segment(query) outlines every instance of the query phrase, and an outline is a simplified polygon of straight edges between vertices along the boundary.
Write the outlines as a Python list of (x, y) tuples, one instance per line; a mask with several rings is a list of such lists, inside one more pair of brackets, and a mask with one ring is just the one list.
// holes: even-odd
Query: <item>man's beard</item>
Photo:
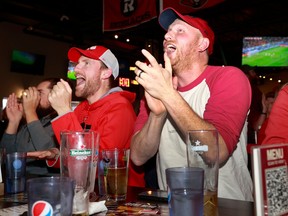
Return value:
[(100, 81), (98, 80), (89, 80), (91, 81), (87, 81), (83, 89), (81, 90), (76, 91), (75, 94), (78, 98), (79, 97), (87, 99), (89, 97), (93, 95), (99, 90), (100, 86)]
[(36, 111), (39, 119), (40, 119), (54, 112), (55, 112), (53, 108), (51, 106), (48, 108), (43, 108), (38, 106), (37, 110)]

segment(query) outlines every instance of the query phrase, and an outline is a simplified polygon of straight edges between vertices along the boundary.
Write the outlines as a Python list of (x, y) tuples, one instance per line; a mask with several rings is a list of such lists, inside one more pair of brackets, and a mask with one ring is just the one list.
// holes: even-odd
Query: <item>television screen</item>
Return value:
[(288, 66), (288, 37), (270, 37), (245, 37), (243, 38), (242, 61), (242, 65), (246, 65), (262, 67), (284, 67)]
[(10, 68), (12, 72), (25, 73), (25, 74), (42, 75), (44, 74), (45, 58), (45, 56), (43, 55), (32, 53), (24, 51), (17, 50), (13, 50), (12, 53), (11, 68)]
[(76, 65), (76, 63), (71, 61), (69, 61), (68, 66), (67, 74), (67, 78), (71, 80), (76, 80), (76, 78), (75, 74), (74, 69)]

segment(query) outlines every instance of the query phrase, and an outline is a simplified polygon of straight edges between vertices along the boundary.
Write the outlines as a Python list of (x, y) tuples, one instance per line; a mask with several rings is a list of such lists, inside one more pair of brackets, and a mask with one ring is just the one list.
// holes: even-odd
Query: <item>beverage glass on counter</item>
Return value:
[(127, 191), (128, 175), (129, 157), (130, 149), (105, 149), (100, 153), (101, 155), (99, 165), (98, 173), (99, 191), (101, 195), (107, 194), (107, 200), (120, 201), (127, 199), (126, 198)]
[(28, 215), (31, 216), (49, 215), (58, 216), (58, 215), (65, 216), (72, 216), (72, 210), (75, 182), (72, 178), (66, 177), (40, 177), (38, 178), (32, 178), (27, 180), (28, 209)]
[(204, 171), (202, 168), (194, 167), (175, 167), (171, 168), (167, 168), (165, 171), (168, 188), (168, 197), (169, 211), (171, 216), (175, 216), (179, 215), (184, 216), (203, 216), (203, 195)]
[(218, 191), (218, 183), (219, 161), (218, 133), (217, 130), (190, 130), (187, 134), (187, 138), (186, 142), (187, 146), (188, 167), (199, 167), (204, 169), (204, 216), (218, 216), (218, 197), (217, 199)]
[(99, 133), (92, 131), (62, 131), (61, 134), (60, 159), (61, 163), (60, 170), (61, 176), (70, 177), (75, 180), (74, 196), (73, 203), (73, 215), (89, 216), (89, 194), (94, 191), (94, 187), (96, 176), (96, 172), (98, 156), (99, 140)]
[[(2, 178), (2, 165), (4, 153), (4, 149), (2, 148), (0, 148), (0, 183), (2, 183), (3, 179)], [(1, 188), (0, 189), (0, 195), (1, 193)], [(0, 186), (1, 187), (1, 185)]]
[(24, 192), (26, 188), (26, 159), (27, 157), (26, 152), (13, 152), (15, 153), (10, 153), (6, 155), (6, 174), (5, 189), (8, 194)]

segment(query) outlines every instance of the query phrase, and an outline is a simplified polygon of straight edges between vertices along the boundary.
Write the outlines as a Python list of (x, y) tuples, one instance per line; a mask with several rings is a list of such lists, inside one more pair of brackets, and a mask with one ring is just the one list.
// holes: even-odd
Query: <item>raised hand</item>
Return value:
[(36, 87), (30, 87), (24, 91), (23, 98), (23, 105), (24, 113), (27, 123), (38, 119), (37, 113), (36, 111), (40, 101), (40, 96), (39, 92)]
[(144, 62), (137, 61), (136, 64), (137, 68), (134, 73), (137, 75), (136, 80), (144, 87), (145, 91), (145, 96), (150, 110), (156, 115), (161, 115), (166, 113), (166, 109), (163, 103), (163, 99), (169, 94), (169, 91), (175, 89), (173, 80), (172, 75), (172, 70), (170, 61), (166, 54), (164, 54), (165, 68), (163, 68), (161, 64), (159, 64), (155, 58), (146, 50), (142, 50), (143, 55), (146, 57), (149, 62), (149, 66)]
[(15, 94), (16, 93), (11, 93), (13, 94), (10, 94), (7, 101), (6, 110), (7, 117), (9, 121), (9, 123), (17, 124), (17, 128), (18, 126), (18, 125), (23, 116), (23, 107), (21, 103), (18, 103), (17, 98)]
[(72, 94), (72, 90), (68, 83), (68, 82), (65, 81), (61, 79), (61, 81), (56, 84), (51, 91), (48, 97), (48, 99), (51, 104), (51, 105), (58, 114), (59, 115), (61, 115), (67, 112), (72, 110), (71, 106)]
[(10, 94), (7, 101), (6, 110), (6, 114), (9, 121), (5, 132), (8, 134), (16, 134), (17, 132), (18, 127), (23, 116), (23, 107), (21, 103), (18, 103), (15, 93), (11, 93), (13, 94)]

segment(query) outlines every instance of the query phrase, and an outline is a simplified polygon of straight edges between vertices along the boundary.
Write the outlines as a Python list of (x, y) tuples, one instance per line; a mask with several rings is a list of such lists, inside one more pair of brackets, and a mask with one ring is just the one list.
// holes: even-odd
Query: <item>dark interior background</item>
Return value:
[[(83, 0), (79, 2), (64, 0), (0, 0), (0, 21), (4, 21), (23, 25), (23, 31), (28, 34), (36, 35), (70, 43), (77, 46), (86, 47), (95, 44), (103, 44), (114, 50), (123, 57), (132, 58), (138, 58), (139, 50), (142, 49), (147, 41), (153, 41), (159, 44), (159, 49), (161, 49), (162, 39), (164, 34), (163, 30), (159, 27), (157, 18), (136, 27), (116, 32), (107, 32), (103, 33), (102, 28), (103, 11), (102, 13), (103, 4), (101, 0)], [(213, 54), (210, 59), (211, 63), (219, 65), (224, 64), (239, 66), (241, 65), (241, 58), (242, 42), (243, 36), (287, 36), (288, 29), (287, 0), (279, 0), (275, 1), (267, 0), (225, 0), (224, 2), (213, 7), (199, 10), (192, 14), (207, 20), (215, 32), (216, 40)], [(113, 37), (115, 33), (121, 35), (117, 41)], [(125, 42), (126, 37), (130, 37), (130, 43)]]

